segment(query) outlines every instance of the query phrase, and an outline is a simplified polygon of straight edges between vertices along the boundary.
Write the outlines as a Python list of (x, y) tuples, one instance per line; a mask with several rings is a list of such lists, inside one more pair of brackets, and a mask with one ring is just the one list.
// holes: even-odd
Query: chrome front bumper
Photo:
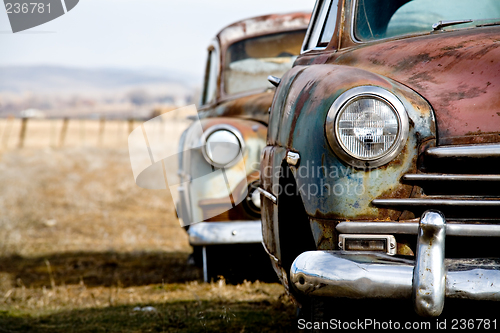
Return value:
[(368, 252), (320, 251), (304, 252), (296, 258), (291, 267), (291, 281), (297, 290), (309, 296), (343, 297), (354, 298), (412, 298), (416, 312), (422, 316), (439, 316), (443, 310), (445, 297), (479, 300), (500, 301), (500, 259), (448, 259), (444, 258), (446, 225), (444, 216), (438, 211), (427, 211), (422, 215), (418, 230), (417, 252), (413, 261), (388, 255)]
[(188, 231), (189, 241), (192, 246), (206, 246), (213, 245), (236, 244), (241, 244), (262, 243), (262, 229), (261, 222), (251, 220), (249, 221), (239, 221), (217, 222), (201, 222), (190, 225)]

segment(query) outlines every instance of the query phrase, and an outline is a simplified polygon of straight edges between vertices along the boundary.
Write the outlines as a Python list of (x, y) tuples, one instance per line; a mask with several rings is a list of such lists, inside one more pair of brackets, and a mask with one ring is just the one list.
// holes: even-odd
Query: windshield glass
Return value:
[(440, 21), (451, 20), (463, 20), (472, 19), (474, 22), (450, 26), (443, 29), (455, 29), (469, 27), (500, 21), (500, 0), (357, 0), (355, 10), (355, 23), (354, 34), (357, 39), (363, 41), (374, 40), (408, 34), (423, 33), (432, 31), (432, 25)]
[(305, 34), (305, 30), (296, 31), (257, 37), (240, 41), (233, 44), (229, 47), (226, 54), (224, 72), (224, 89), (227, 94), (232, 94), (259, 89), (264, 89), (274, 87), (266, 80), (269, 75), (280, 77), (289, 69), (300, 52), (302, 44)]

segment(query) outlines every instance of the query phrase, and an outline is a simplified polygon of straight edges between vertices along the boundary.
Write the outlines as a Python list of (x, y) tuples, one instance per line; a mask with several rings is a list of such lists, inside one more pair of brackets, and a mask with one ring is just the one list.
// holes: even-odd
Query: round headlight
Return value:
[(397, 113), (388, 104), (381, 100), (370, 97), (363, 97), (349, 102), (342, 108), (337, 117), (336, 124), (336, 131), (339, 142), (347, 153), (356, 158), (362, 160), (374, 160), (385, 154), (394, 145), (399, 129)]
[(238, 130), (231, 126), (227, 125), (217, 125), (208, 129), (204, 134), (204, 143), (203, 154), (208, 162), (213, 165), (219, 167), (229, 167), (233, 162), (237, 162), (237, 157), (240, 156), (243, 146), (243, 141), (241, 135)]
[(388, 163), (401, 151), (408, 134), (408, 121), (405, 107), (398, 98), (386, 90), (379, 87), (368, 86), (353, 88), (344, 93), (334, 102), (327, 116), (326, 133), (330, 145), (337, 155), (350, 165), (362, 168), (379, 166)]

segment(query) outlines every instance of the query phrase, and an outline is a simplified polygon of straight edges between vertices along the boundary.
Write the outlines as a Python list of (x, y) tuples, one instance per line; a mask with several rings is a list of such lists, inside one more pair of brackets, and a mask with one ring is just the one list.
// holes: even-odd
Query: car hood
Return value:
[(390, 78), (411, 88), (429, 101), (435, 112), (438, 134), (438, 145), (492, 142), (500, 142), (500, 78), (500, 27), (483, 27), (449, 32), (439, 32), (424, 36), (368, 44), (355, 50), (351, 49), (338, 52), (332, 55), (327, 62), (334, 64), (343, 64), (367, 70)]
[(269, 116), (269, 109), (271, 106), (274, 93), (274, 90), (227, 100), (214, 107), (209, 108), (200, 112), (200, 118), (217, 117), (235, 117), (249, 119), (258, 121), (267, 125)]

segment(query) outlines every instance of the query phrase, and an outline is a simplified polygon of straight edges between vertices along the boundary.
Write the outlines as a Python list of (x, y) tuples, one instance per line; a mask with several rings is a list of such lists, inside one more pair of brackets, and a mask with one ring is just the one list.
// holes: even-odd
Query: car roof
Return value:
[(217, 35), (220, 44), (223, 49), (236, 41), (256, 36), (295, 30), (306, 29), (308, 25), (311, 16), (311, 12), (293, 12), (293, 13), (265, 15), (241, 20), (225, 27)]

